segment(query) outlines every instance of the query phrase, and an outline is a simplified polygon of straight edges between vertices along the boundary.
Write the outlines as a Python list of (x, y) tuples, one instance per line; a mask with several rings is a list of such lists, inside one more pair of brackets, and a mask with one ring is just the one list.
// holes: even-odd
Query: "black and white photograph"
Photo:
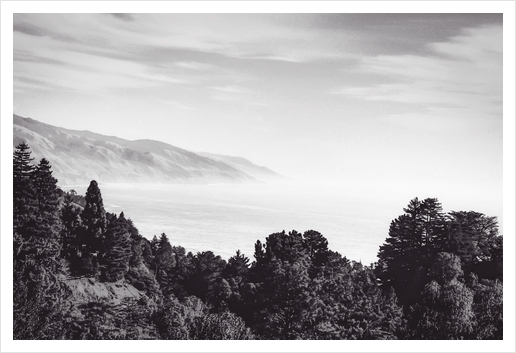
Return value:
[(438, 3), (390, 2), (284, 2), (190, 2), (122, 3), (67, 2), (24, 5), (2, 1), (2, 38), (11, 40), (2, 47), (2, 335), (2, 351), (393, 351), (514, 351), (514, 2), (465, 2), (448, 7)]

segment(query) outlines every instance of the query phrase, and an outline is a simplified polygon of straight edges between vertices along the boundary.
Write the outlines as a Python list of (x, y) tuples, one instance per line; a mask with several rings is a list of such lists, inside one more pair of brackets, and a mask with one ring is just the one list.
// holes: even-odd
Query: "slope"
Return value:
[(103, 182), (183, 183), (256, 182), (254, 178), (243, 172), (229, 165), (162, 142), (151, 140), (141, 140), (131, 141), (113, 136), (107, 136), (88, 131), (76, 131), (49, 125), (30, 118), (25, 118), (13, 115), (13, 142), (14, 146), (24, 141), (30, 146), (36, 161), (44, 157), (51, 162), (55, 177), (59, 180), (61, 185), (78, 185), (87, 184), (93, 179)]

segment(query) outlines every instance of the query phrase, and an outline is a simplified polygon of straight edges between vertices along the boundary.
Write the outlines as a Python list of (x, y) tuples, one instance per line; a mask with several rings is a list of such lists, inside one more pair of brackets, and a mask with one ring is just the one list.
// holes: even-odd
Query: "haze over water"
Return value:
[[(403, 213), (403, 209), (412, 198), (437, 197), (443, 204), (444, 211), (459, 210), (474, 210), (488, 215), (501, 217), (502, 205), (485, 204), (485, 195), (478, 195), (467, 198), (451, 194), (441, 196), (429, 189), (423, 194), (417, 194), (416, 188), (406, 187), (402, 188), (375, 186), (362, 187), (353, 183), (348, 184), (308, 183), (293, 182), (277, 184), (223, 184), (201, 185), (177, 184), (100, 184), (106, 210), (118, 214), (123, 211), (126, 217), (131, 219), (142, 235), (149, 239), (165, 232), (173, 245), (180, 245), (193, 252), (210, 250), (226, 259), (235, 254), (238, 249), (252, 260), (256, 241), (264, 241), (270, 233), (295, 230), (302, 233), (311, 229), (319, 231), (328, 239), (330, 249), (337, 251), (349, 259), (368, 265), (375, 261), (379, 246), (387, 239), (390, 222)], [(76, 192), (83, 194), (82, 187), (75, 187)]]

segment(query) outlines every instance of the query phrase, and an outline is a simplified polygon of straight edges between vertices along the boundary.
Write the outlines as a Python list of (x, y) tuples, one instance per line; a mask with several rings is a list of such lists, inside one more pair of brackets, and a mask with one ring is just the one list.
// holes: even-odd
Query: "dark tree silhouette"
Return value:
[(96, 180), (92, 180), (87, 190), (85, 197), (86, 204), (81, 214), (81, 218), (83, 226), (79, 235), (81, 246), (80, 250), (82, 263), (82, 273), (88, 275), (98, 275), (98, 265), (99, 258), (102, 254), (103, 239), (107, 224), (106, 217), (106, 212), (104, 208), (102, 196)]
[(114, 282), (123, 279), (126, 274), (129, 270), (129, 263), (131, 256), (131, 239), (126, 227), (125, 220), (122, 214), (118, 219), (115, 215), (108, 225), (104, 238), (104, 252), (101, 257), (102, 279), (110, 282)]
[(51, 177), (51, 166), (45, 161), (41, 161), (37, 169), (30, 165), (31, 160), (29, 146), (21, 143), (14, 152), (13, 165), (14, 190), (13, 197), (14, 201), (13, 216), (14, 223), (13, 244), (13, 268), (14, 272), (13, 291), (13, 322), (15, 339), (48, 339), (59, 337), (62, 327), (60, 323), (60, 305), (65, 296), (64, 288), (56, 277), (61, 270), (58, 258), (61, 246), (60, 241), (61, 223), (59, 218), (56, 188), (56, 180)]

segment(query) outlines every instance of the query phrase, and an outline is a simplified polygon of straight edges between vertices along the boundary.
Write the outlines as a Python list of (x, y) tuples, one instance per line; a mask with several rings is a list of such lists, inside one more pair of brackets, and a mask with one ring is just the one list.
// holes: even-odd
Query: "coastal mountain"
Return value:
[(276, 181), (287, 178), (266, 167), (257, 165), (246, 159), (242, 157), (223, 155), (205, 152), (195, 152), (200, 155), (226, 164), (247, 174), (252, 176), (257, 179), (263, 181), (274, 180)]
[(13, 146), (25, 141), (29, 145), (36, 162), (43, 158), (50, 160), (55, 176), (61, 185), (80, 185), (87, 184), (93, 179), (105, 182), (179, 183), (227, 183), (258, 182), (277, 174), (264, 167), (257, 166), (242, 158), (245, 163), (236, 163), (215, 154), (212, 159), (206, 154), (197, 154), (163, 142), (145, 139), (132, 141), (113, 136), (107, 136), (88, 131), (71, 130), (43, 123), (33, 119), (13, 115)]

